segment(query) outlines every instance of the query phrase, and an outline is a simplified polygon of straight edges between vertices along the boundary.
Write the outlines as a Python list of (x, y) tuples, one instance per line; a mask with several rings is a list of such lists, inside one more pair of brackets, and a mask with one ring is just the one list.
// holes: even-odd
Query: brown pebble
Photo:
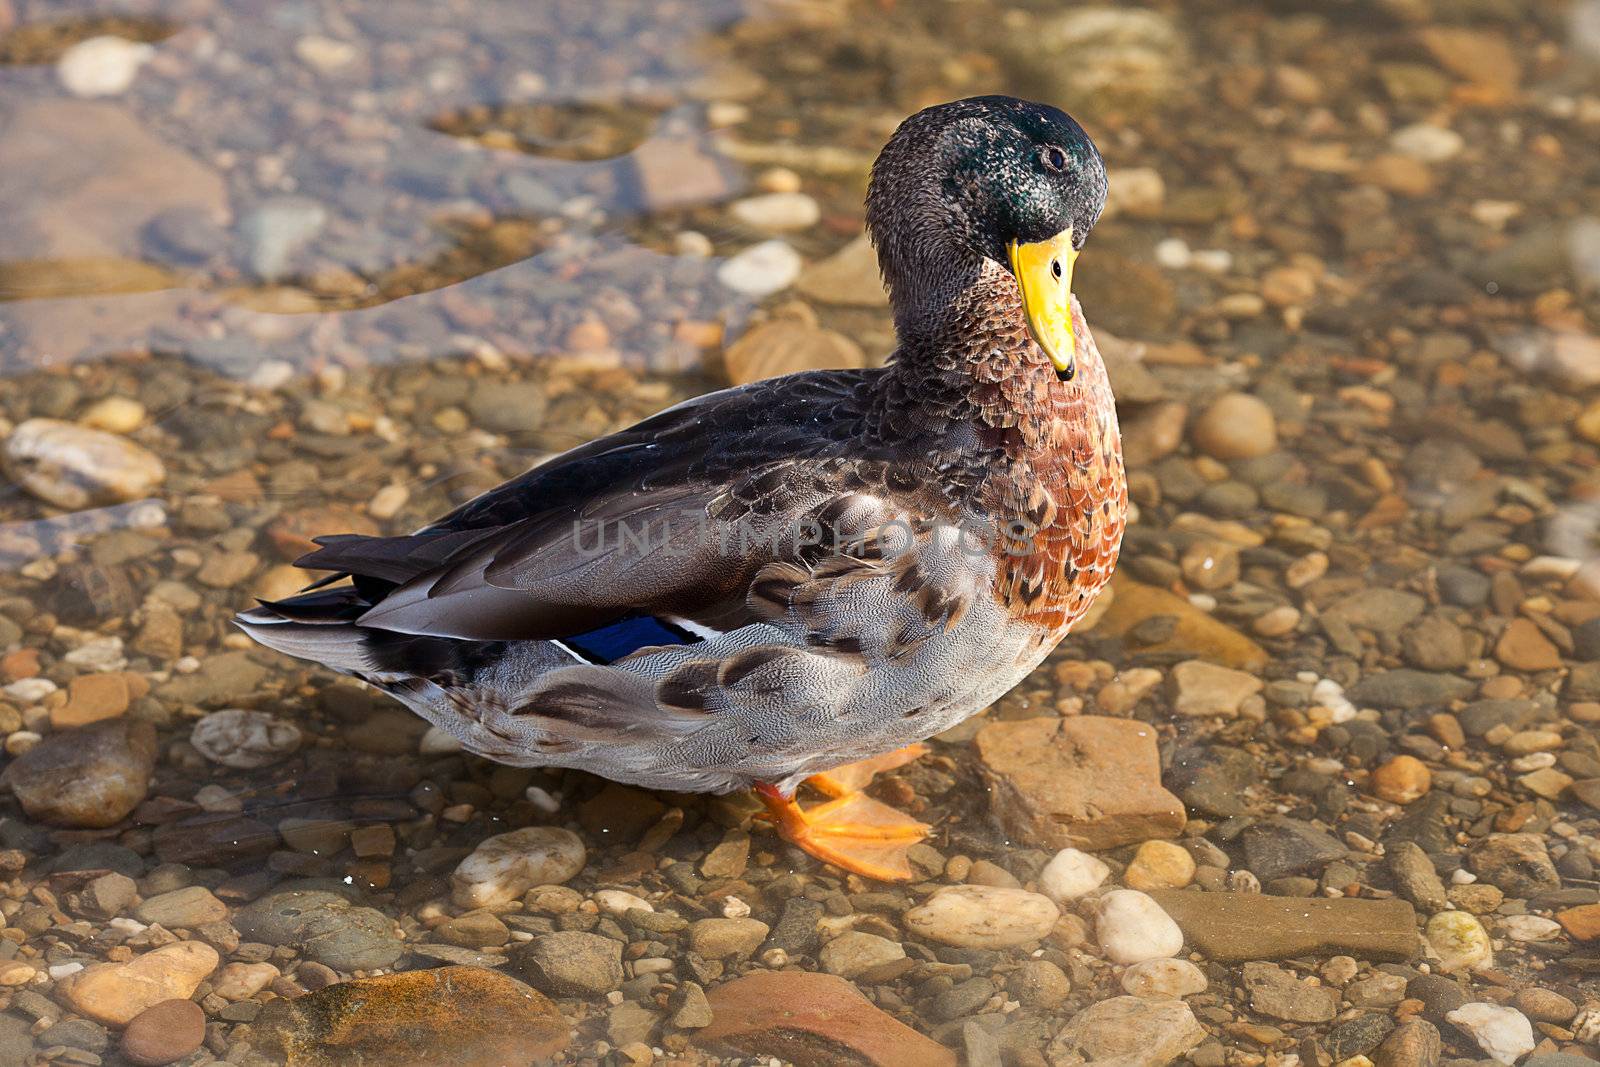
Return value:
[(156, 1004), (142, 1011), (129, 1022), (121, 1040), (121, 1051), (129, 1061), (141, 1067), (160, 1067), (184, 1058), (200, 1048), (205, 1034), (205, 1016), (199, 1005), (190, 1000), (170, 999)]
[(1420, 760), (1408, 755), (1399, 755), (1389, 760), (1375, 770), (1371, 777), (1372, 792), (1381, 799), (1397, 804), (1406, 804), (1419, 798), (1431, 789), (1431, 772)]

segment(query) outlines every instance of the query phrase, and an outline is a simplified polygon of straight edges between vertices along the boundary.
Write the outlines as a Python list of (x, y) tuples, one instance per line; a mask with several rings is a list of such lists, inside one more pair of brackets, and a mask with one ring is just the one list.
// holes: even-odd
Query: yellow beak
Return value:
[(1075, 372), (1075, 345), (1071, 300), (1071, 286), (1073, 266), (1078, 253), (1072, 246), (1072, 231), (1071, 227), (1044, 241), (1024, 244), (1013, 240), (1007, 245), (1011, 269), (1019, 283), (1024, 309), (1032, 336), (1049, 357), (1062, 380), (1070, 380)]

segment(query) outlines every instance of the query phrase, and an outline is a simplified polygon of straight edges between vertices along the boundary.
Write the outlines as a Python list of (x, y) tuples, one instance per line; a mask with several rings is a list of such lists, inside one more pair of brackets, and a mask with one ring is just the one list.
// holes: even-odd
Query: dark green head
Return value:
[(1007, 267), (1009, 246), (1046, 241), (1071, 229), (1071, 246), (1079, 249), (1103, 210), (1107, 186), (1105, 167), (1097, 148), (1079, 124), (1058, 108), (1004, 96), (981, 96), (929, 107), (903, 121), (875, 163), (867, 199), (867, 222), (892, 291), (908, 283), (935, 282), (958, 261), (981, 256)]

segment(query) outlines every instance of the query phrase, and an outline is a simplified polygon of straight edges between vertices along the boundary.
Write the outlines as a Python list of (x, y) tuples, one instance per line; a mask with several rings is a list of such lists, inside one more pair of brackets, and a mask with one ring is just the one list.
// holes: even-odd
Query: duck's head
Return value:
[(1015, 275), (1032, 335), (1065, 380), (1073, 376), (1075, 353), (1070, 290), (1074, 260), (1103, 209), (1108, 182), (1100, 152), (1079, 124), (1058, 108), (1003, 96), (983, 96), (929, 107), (901, 123), (874, 165), (867, 200), (867, 221), (903, 334), (930, 325), (957, 292), (981, 275), (986, 260)]

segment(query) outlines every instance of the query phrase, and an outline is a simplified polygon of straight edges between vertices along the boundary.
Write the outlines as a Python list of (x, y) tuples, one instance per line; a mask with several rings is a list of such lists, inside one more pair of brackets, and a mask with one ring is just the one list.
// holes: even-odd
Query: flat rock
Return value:
[(1197, 608), (1185, 599), (1162, 589), (1119, 576), (1113, 580), (1113, 600), (1091, 632), (1097, 636), (1120, 637), (1152, 618), (1171, 617), (1174, 621), (1172, 632), (1161, 641), (1139, 647), (1147, 654), (1176, 655), (1206, 660), (1239, 670), (1258, 670), (1268, 662), (1267, 653), (1260, 645), (1245, 635)]
[(837, 332), (799, 321), (780, 319), (763, 324), (749, 331), (729, 347), (724, 356), (724, 363), (730, 383), (739, 385), (762, 379), (804, 371), (823, 369), (853, 369), (865, 366), (865, 355), (855, 342)]
[(588, 997), (602, 996), (619, 986), (624, 979), (621, 959), (622, 943), (596, 934), (580, 931), (559, 931), (534, 937), (516, 956), (517, 965), (536, 987), (553, 995)]
[(848, 307), (888, 307), (888, 295), (881, 278), (876, 255), (867, 237), (862, 234), (830, 256), (806, 268), (796, 283), (797, 290), (803, 295), (820, 303)]
[(452, 900), (462, 908), (492, 907), (518, 899), (532, 887), (564, 883), (583, 869), (588, 856), (581, 840), (570, 831), (557, 827), (533, 826), (486, 838), (458, 867), (452, 875)]
[(803, 1067), (833, 1067), (843, 1062), (868, 1067), (957, 1067), (956, 1053), (907, 1027), (863, 997), (852, 984), (837, 976), (795, 971), (759, 971), (718, 986), (707, 993), (712, 1012), (712, 1023), (695, 1033), (693, 1041), (701, 1047), (751, 1056), (768, 1056)]
[(1286, 876), (1318, 872), (1329, 863), (1344, 857), (1348, 850), (1328, 833), (1309, 823), (1284, 817), (1276, 817), (1253, 824), (1243, 832), (1242, 841), (1249, 869), (1263, 882)]
[(1357, 705), (1389, 709), (1407, 710), (1437, 704), (1442, 704), (1471, 695), (1477, 688), (1476, 683), (1454, 675), (1408, 669), (1396, 669), (1364, 676), (1346, 695)]
[(156, 730), (149, 723), (117, 717), (74, 730), (52, 733), (33, 748), (12, 761), (0, 777), (0, 783), (9, 787), (30, 817), (54, 825), (97, 829), (117, 824), (145, 798), (156, 757)]
[(1154, 729), (1138, 721), (1081, 715), (1066, 719), (1046, 718), (988, 723), (976, 735), (981, 770), (990, 787), (994, 813), (1009, 834), (1041, 847), (1099, 850), (1152, 839), (1177, 837), (1187, 822), (1182, 801), (1161, 786), (1159, 757)]
[(1163, 1067), (1202, 1042), (1207, 1034), (1187, 1004), (1180, 1000), (1149, 1000), (1124, 994), (1091, 1005), (1077, 1015), (1058, 1033), (1047, 1050), (1050, 1062), (1074, 1062), (1071, 1058), (1075, 1052), (1090, 1063), (1122, 1067)]
[(393, 921), (375, 909), (355, 906), (338, 894), (316, 890), (278, 892), (249, 904), (236, 914), (232, 924), (248, 939), (274, 945), (293, 945), (310, 959), (342, 972), (392, 966), (405, 949), (395, 934)]
[(981, 885), (960, 885), (941, 888), (921, 904), (907, 911), (904, 917), (906, 929), (917, 936), (945, 944), (972, 948), (1003, 949), (1041, 940), (1053, 929), (1059, 914), (1055, 903), (1047, 897), (1020, 889)]
[(170, 999), (187, 999), (220, 962), (217, 952), (209, 946), (195, 941), (180, 941), (144, 954), (124, 963), (107, 963), (94, 965), (76, 975), (66, 988), (65, 996), (74, 1011), (108, 1025), (124, 1026), (147, 1009)]
[(272, 1000), (257, 1018), (252, 1030), (252, 1044), (299, 1067), (417, 1067), (441, 1063), (496, 1064), (505, 1067), (531, 1067), (559, 1055), (570, 1042), (571, 1028), (547, 997), (514, 978), (486, 968), (452, 966), (371, 977), (330, 985), (296, 998)]
[(1360, 958), (1404, 961), (1415, 955), (1420, 946), (1413, 906), (1402, 900), (1331, 899), (1279, 897), (1257, 894), (1215, 893), (1155, 889), (1149, 894), (1182, 929), (1189, 946), (1209, 959), (1224, 962), (1277, 959), (1308, 955), (1350, 954)]
[(1250, 1005), (1253, 1011), (1276, 1019), (1298, 1023), (1317, 1023), (1331, 1021), (1337, 1013), (1340, 999), (1337, 991), (1298, 977), (1273, 964), (1264, 962), (1248, 962), (1242, 968), (1243, 983), (1250, 996)]

